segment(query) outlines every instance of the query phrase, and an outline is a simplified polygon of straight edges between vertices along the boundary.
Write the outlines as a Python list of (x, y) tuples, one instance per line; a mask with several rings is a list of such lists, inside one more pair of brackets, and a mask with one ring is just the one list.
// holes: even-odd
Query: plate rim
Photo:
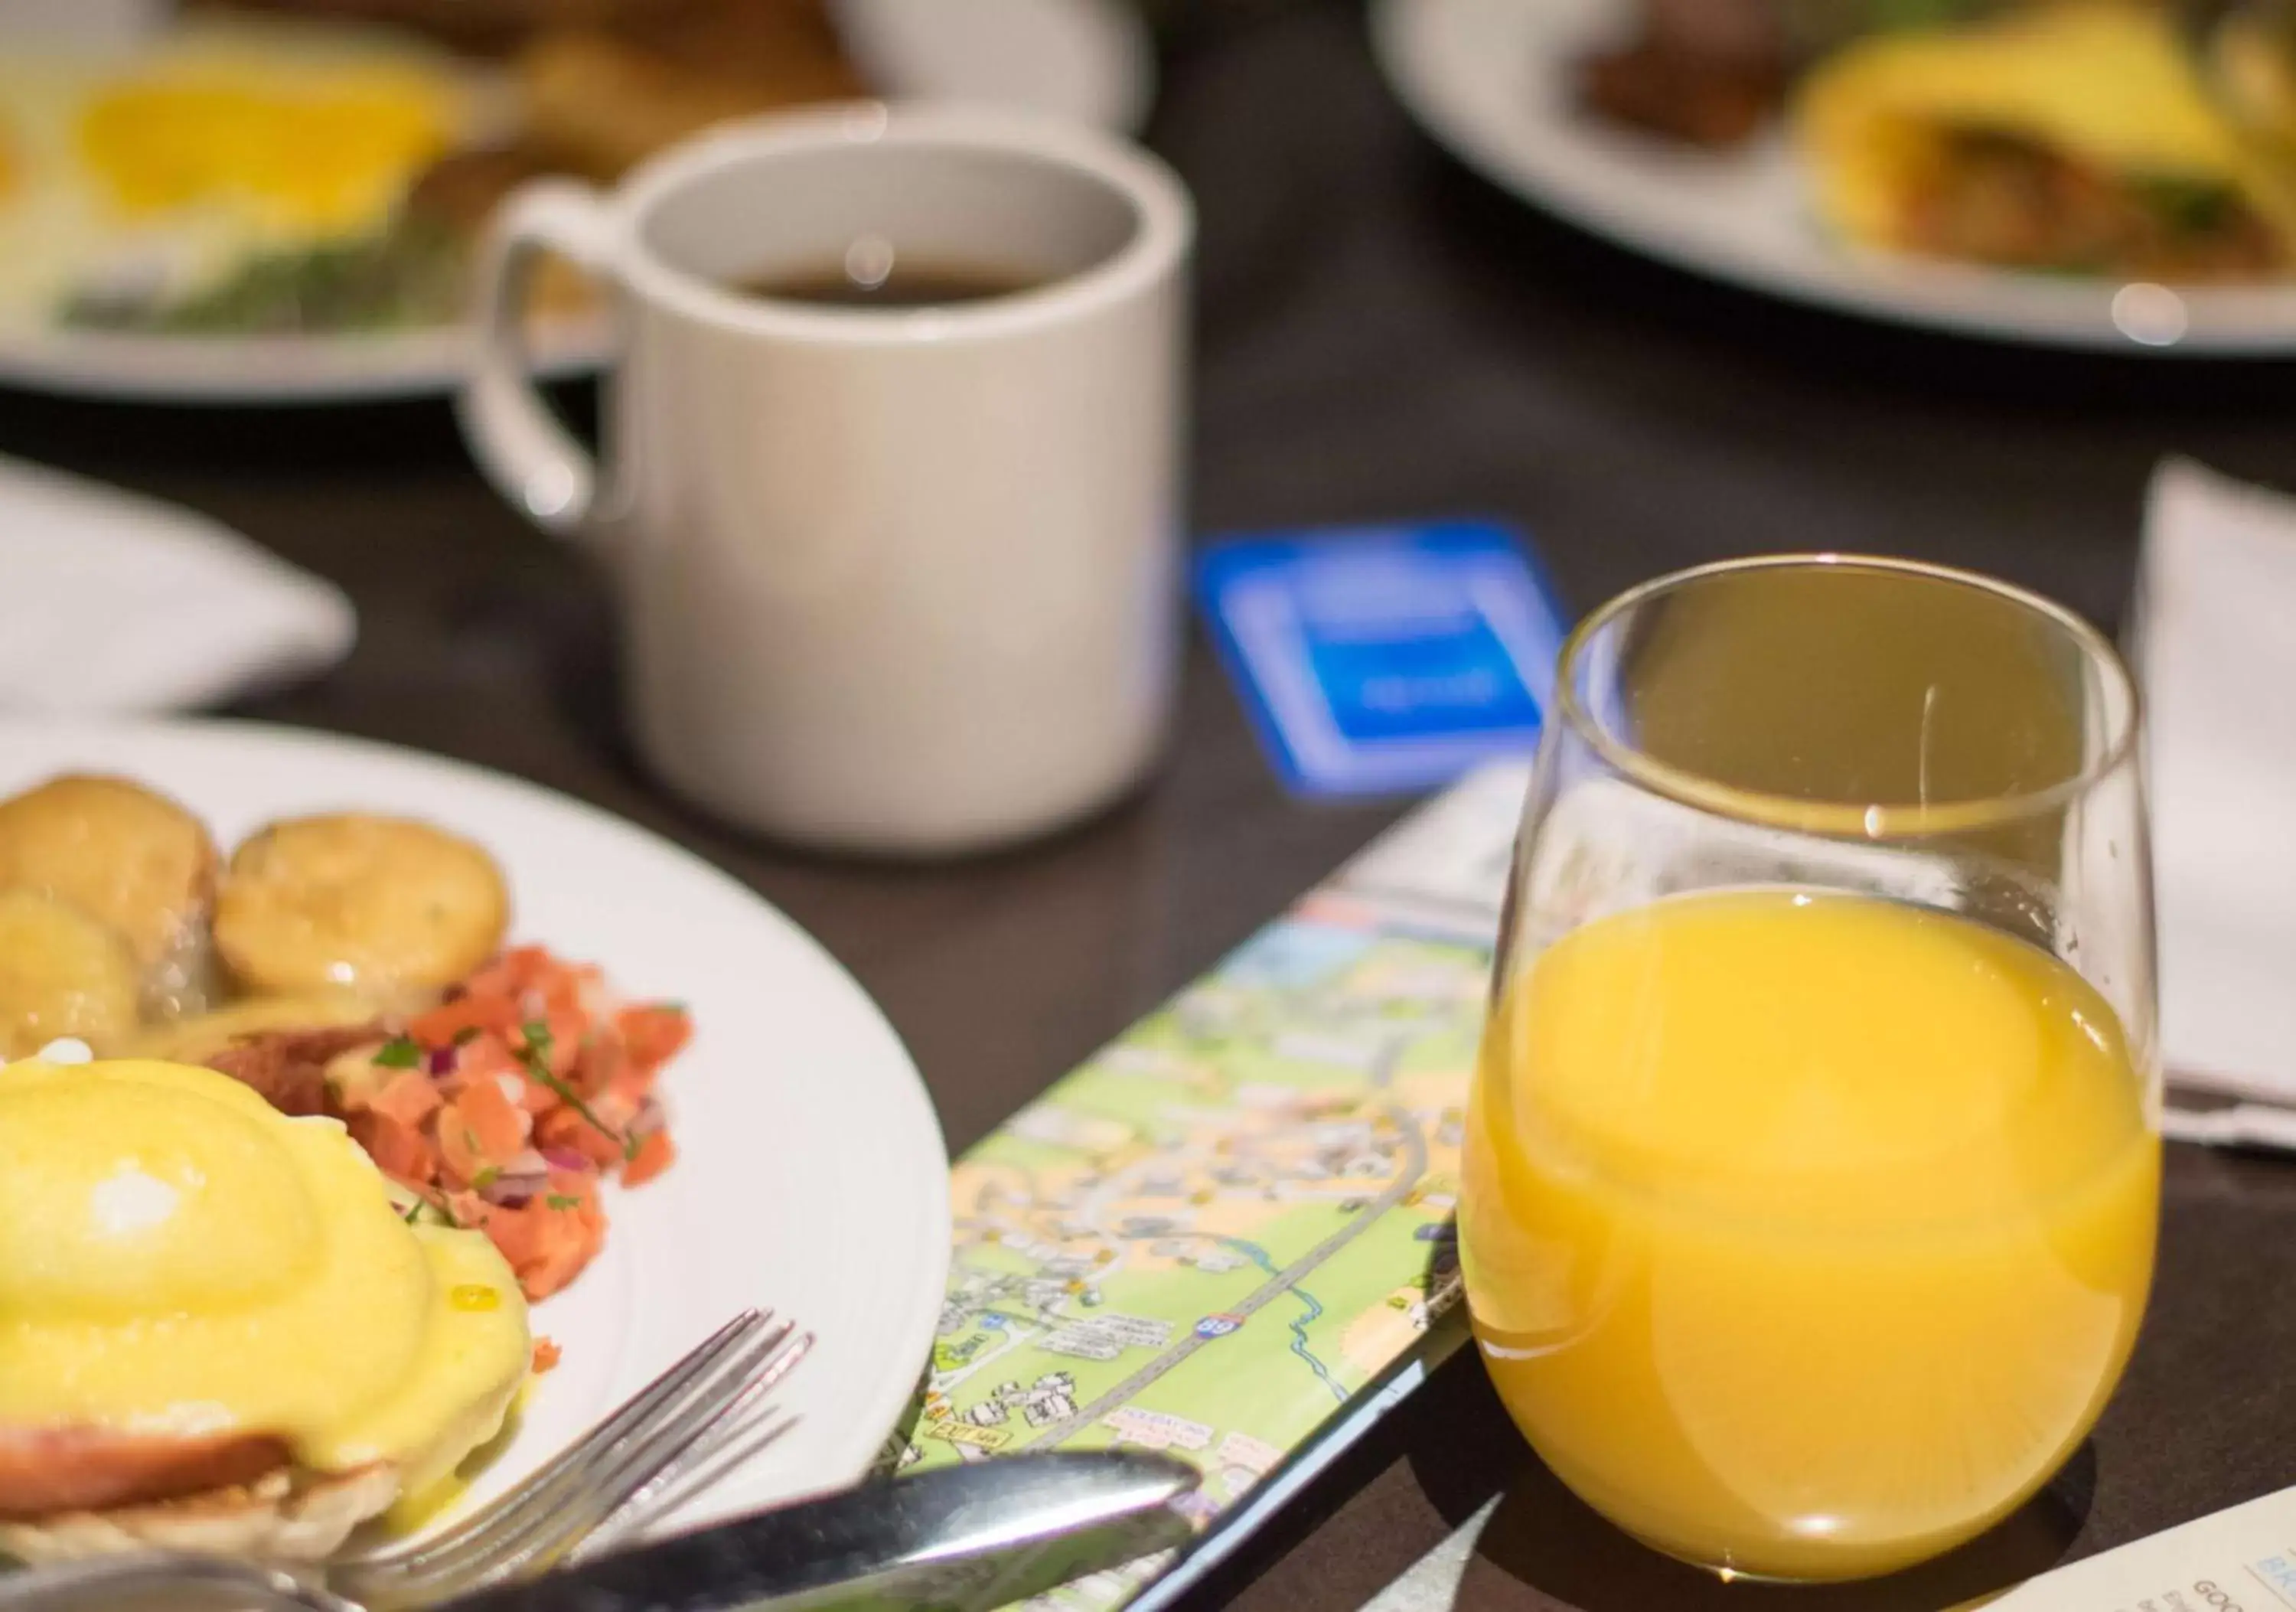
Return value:
[[(890, 1337), (886, 1354), (912, 1362), (903, 1373), (888, 1375), (872, 1388), (865, 1413), (858, 1401), (839, 1416), (814, 1469), (790, 1473), (774, 1504), (858, 1481), (871, 1470), (916, 1394), (930, 1360), (953, 1256), (953, 1206), (947, 1188), (949, 1156), (937, 1105), (904, 1039), (875, 999), (819, 940), (763, 894), (697, 851), (587, 800), (487, 765), (400, 744), (328, 729), (235, 718), (190, 716), (83, 718), (11, 713), (0, 716), (0, 759), (25, 744), (132, 745), (142, 736), (241, 741), (341, 756), (346, 751), (377, 764), (413, 769), (516, 799), (527, 807), (576, 815), (614, 835), (630, 839), (748, 903), (813, 966), (838, 982), (897, 1063), (900, 1078), (889, 1088), (904, 1098), (906, 1145), (919, 1148), (915, 1166), (932, 1157), (934, 1189), (918, 1194), (922, 1213), (904, 1224), (927, 1279), (899, 1300), (898, 1321), (880, 1323), (876, 1329)], [(706, 1497), (697, 1502), (702, 1521), (710, 1521)], [(818, 1412), (805, 1412), (808, 1420), (829, 1419)]]
[[(1973, 267), (1890, 259), (1890, 280), (1859, 271), (1857, 251), (1814, 240), (1810, 267), (1791, 271), (1606, 202), (1591, 183), (1572, 181), (1567, 163), (1534, 157), (1521, 140), (1482, 116), (1436, 62), (1439, 23), (1473, 9), (1496, 10), (1498, 0), (1372, 0), (1368, 28), (1382, 76), (1416, 123), (1453, 155), (1504, 191), (1598, 238), (1681, 271), (1774, 299), (1880, 324), (2026, 347), (2152, 359), (2273, 361), (2296, 357), (2296, 286), (2177, 290), (2190, 321), (2177, 340), (2157, 344), (2134, 339), (2112, 321), (2107, 285), (2067, 284)], [(1527, 17), (1534, 14), (1525, 0), (1505, 0)], [(1527, 28), (1519, 43), (1527, 47), (1535, 41)], [(2243, 319), (2242, 304), (2257, 307)]]
[[(96, 401), (242, 406), (380, 402), (439, 396), (460, 384), (472, 340), (465, 325), (455, 324), (400, 332), (315, 336), (167, 336), (29, 328), (0, 334), (0, 386), (31, 393)], [(529, 370), (538, 382), (574, 379), (603, 367), (613, 346), (609, 320), (581, 320), (535, 344)]]

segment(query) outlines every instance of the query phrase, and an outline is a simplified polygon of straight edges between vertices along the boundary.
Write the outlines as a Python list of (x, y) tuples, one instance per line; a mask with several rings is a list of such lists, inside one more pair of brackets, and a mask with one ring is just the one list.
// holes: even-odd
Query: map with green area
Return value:
[[(1329, 891), (1310, 897), (976, 1147), (952, 1170), (956, 1248), (921, 1412), (895, 1451), (905, 1468), (1042, 1449), (1128, 1445), (1172, 1452), (1202, 1468), (1197, 1520), (1213, 1522), (1412, 1347), (1458, 1293), (1453, 1230), (1464, 1113), (1485, 1005), (1490, 949), (1463, 928), (1400, 920), (1388, 909)], [(1042, 1607), (1094, 1612), (1123, 1604), (1151, 1574), (1099, 1575), (1043, 1599)]]

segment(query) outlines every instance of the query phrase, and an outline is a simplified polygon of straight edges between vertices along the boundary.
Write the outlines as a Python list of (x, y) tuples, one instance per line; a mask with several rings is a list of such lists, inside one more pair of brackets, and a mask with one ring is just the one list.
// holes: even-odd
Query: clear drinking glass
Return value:
[(1467, 1289), (1480, 1353), (1509, 1413), (1554, 1472), (1589, 1503), (1657, 1550), (1723, 1572), (1797, 1581), (1858, 1577), (1909, 1565), (1980, 1533), (2037, 1490), (2085, 1436), (2122, 1371), (2147, 1300), (2159, 1211), (2159, 1088), (2148, 845), (2133, 684), (2107, 642), (2066, 610), (1994, 580), (1922, 564), (1839, 556), (1788, 556), (1719, 564), (1646, 584), (1596, 612), (1568, 643), (1521, 831), (1470, 1123), (1459, 1230)]

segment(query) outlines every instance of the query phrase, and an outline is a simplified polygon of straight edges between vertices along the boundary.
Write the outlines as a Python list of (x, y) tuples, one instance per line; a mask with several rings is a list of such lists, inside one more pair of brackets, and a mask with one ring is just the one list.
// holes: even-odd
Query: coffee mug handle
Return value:
[(569, 179), (530, 181), (506, 198), (492, 218), (480, 253), (477, 276), (476, 350), (457, 401), (463, 433), (481, 470), (501, 495), (548, 532), (569, 536), (583, 530), (595, 499), (597, 463), (554, 416), (532, 383), (522, 332), (526, 289), (536, 258), (545, 249), (560, 253), (589, 273), (611, 280), (612, 223), (599, 193)]

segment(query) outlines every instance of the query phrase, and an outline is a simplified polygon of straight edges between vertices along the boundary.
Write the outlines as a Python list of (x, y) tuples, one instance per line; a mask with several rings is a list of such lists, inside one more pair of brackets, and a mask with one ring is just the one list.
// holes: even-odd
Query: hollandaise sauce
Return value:
[(212, 1070), (125, 1060), (63, 1067), (34, 1062), (0, 1066), (0, 1426), (95, 1427), (160, 1435), (263, 1434), (283, 1438), (300, 1464), (324, 1474), (391, 1462), (406, 1493), (430, 1487), (498, 1429), (531, 1358), (526, 1306), (510, 1269), (481, 1233), (406, 1224), (392, 1206), (381, 1174), (336, 1122), (282, 1116), (250, 1090)]

